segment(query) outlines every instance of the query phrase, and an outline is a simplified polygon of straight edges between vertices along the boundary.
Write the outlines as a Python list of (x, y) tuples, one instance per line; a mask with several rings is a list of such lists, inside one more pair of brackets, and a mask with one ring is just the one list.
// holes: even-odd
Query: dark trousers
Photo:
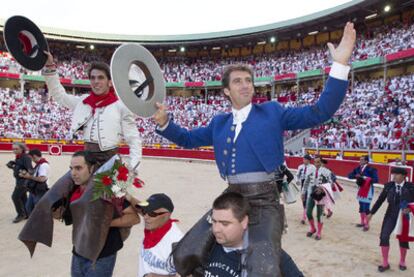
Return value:
[(12, 200), (13, 202), (18, 216), (26, 216), (27, 214), (25, 209), (25, 205), (27, 200), (27, 187), (22, 184), (16, 184), (15, 188), (12, 194)]
[[(397, 206), (396, 208), (390, 211), (387, 211), (385, 215), (384, 214), (384, 219), (382, 224), (380, 236), (380, 246), (389, 246), (390, 244), (390, 237), (396, 225), (398, 218), (399, 210)], [(407, 242), (403, 242), (399, 241), (400, 247), (409, 249), (409, 243)]]
[[(282, 276), (280, 268), (281, 260), (281, 239), (283, 227), (283, 217), (279, 202), (279, 194), (277, 188), (276, 182), (268, 182), (264, 183), (235, 185), (230, 185), (226, 191), (231, 191), (238, 192), (248, 199), (251, 207), (251, 211), (249, 215), (249, 245), (247, 251), (244, 267), (247, 271), (249, 276), (273, 277)], [(174, 248), (172, 254), (175, 267), (178, 273), (182, 276), (193, 274), (193, 276), (203, 276), (195, 274), (195, 269), (201, 267), (207, 262), (209, 253), (214, 240), (211, 230), (210, 217), (212, 211), (209, 211), (189, 230), (181, 241)]]
[(370, 203), (367, 203), (359, 201), (359, 213), (369, 213), (370, 209)]
[(30, 215), (35, 206), (40, 200), (42, 197), (46, 192), (45, 190), (44, 192), (40, 193), (29, 193), (29, 196), (26, 202), (25, 208), (28, 216)]

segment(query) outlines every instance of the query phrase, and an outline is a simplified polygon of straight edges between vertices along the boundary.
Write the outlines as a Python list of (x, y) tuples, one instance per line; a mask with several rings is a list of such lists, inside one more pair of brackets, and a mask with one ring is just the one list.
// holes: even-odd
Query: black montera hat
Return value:
[(401, 174), (405, 176), (407, 175), (407, 172), (405, 168), (395, 167), (394, 166), (391, 170), (391, 174)]
[(47, 42), (42, 32), (32, 21), (25, 17), (21, 16), (13, 16), (6, 21), (4, 27), (4, 38), (6, 46), (9, 52), (20, 65), (29, 70), (36, 71), (41, 70), (44, 66), (46, 64), (47, 58), (43, 51), (49, 51)]

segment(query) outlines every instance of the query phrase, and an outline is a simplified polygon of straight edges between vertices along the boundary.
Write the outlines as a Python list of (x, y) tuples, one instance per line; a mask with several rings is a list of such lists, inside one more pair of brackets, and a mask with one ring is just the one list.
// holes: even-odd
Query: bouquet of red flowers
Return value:
[(97, 173), (94, 177), (95, 184), (93, 194), (92, 201), (94, 201), (101, 198), (107, 200), (112, 200), (115, 198), (122, 198), (126, 195), (128, 187), (133, 186), (137, 188), (141, 188), (145, 183), (137, 177), (134, 176), (134, 174), (130, 174), (129, 169), (120, 161), (122, 160), (117, 159), (110, 170), (105, 171)]

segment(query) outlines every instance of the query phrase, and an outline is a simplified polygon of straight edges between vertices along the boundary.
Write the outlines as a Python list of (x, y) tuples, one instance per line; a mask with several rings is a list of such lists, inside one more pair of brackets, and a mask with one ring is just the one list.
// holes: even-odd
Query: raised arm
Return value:
[(45, 67), (42, 72), (43, 77), (44, 76), (46, 84), (48, 88), (49, 94), (53, 99), (55, 101), (59, 104), (73, 110), (80, 101), (82, 101), (82, 98), (77, 96), (67, 94), (64, 88), (61, 84), (56, 69), (57, 69), (53, 57), (50, 52), (45, 51), (45, 53), (48, 57)]
[(333, 116), (341, 104), (345, 96), (348, 83), (347, 81), (350, 68), (348, 64), (350, 58), (355, 44), (356, 34), (353, 23), (348, 22), (344, 28), (343, 36), (339, 45), (335, 48), (332, 43), (328, 43), (328, 47), (333, 60), (333, 64), (327, 81), (324, 89), (317, 103), (313, 105), (297, 108), (288, 108), (283, 110), (282, 115), (282, 125), (284, 130), (304, 129), (312, 127), (322, 123), (326, 121)]

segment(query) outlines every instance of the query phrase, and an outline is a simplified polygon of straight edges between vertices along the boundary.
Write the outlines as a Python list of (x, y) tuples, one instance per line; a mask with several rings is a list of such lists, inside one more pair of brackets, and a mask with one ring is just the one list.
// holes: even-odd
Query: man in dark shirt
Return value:
[[(250, 207), (247, 199), (238, 193), (232, 192), (227, 192), (218, 197), (214, 202), (211, 216), (212, 228), (212, 232), (215, 238), (215, 241), (204, 266), (204, 277), (211, 277), (216, 276), (225, 277), (229, 276), (236, 277), (247, 276), (246, 259), (252, 252), (249, 248), (248, 235), (248, 228)], [(299, 277), (303, 275), (288, 254), (282, 250), (281, 261), (281, 271), (284, 277), (290, 276)]]
[[(111, 221), (105, 243), (95, 263), (91, 260), (84, 257), (79, 254), (74, 245), (73, 252), (71, 270), (71, 276), (81, 277), (86, 276), (93, 276), (108, 277), (112, 276), (116, 260), (117, 253), (123, 246), (123, 241), (120, 228), (125, 227), (130, 227), (140, 222), (139, 216), (130, 204), (125, 199), (122, 214)], [(75, 185), (71, 192), (63, 203), (67, 202), (69, 207), (62, 212), (60, 206), (55, 213), (55, 218), (59, 218), (61, 213), (67, 225), (72, 224), (71, 203), (77, 201), (85, 191), (91, 176), (94, 172), (94, 167), (96, 162), (91, 154), (87, 151), (79, 151), (74, 154), (72, 158), (70, 167), (71, 175)], [(105, 201), (101, 199), (96, 201)]]
[(13, 170), (13, 174), (16, 180), (15, 188), (12, 194), (12, 198), (17, 214), (16, 218), (13, 221), (13, 223), (17, 223), (27, 218), (27, 214), (25, 206), (27, 199), (27, 185), (26, 187), (27, 180), (21, 176), (22, 174), (33, 173), (33, 170), (31, 158), (26, 153), (27, 148), (25, 144), (19, 142), (15, 142), (12, 147), (13, 151), (16, 156), (15, 161), (11, 161), (6, 165)]

